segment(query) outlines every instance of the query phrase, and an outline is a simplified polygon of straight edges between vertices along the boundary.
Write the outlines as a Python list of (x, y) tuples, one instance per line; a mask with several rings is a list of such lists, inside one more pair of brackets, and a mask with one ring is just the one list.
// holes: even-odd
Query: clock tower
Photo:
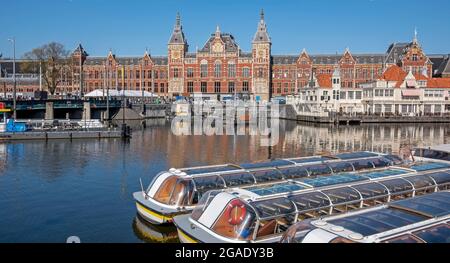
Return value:
[(260, 20), (257, 31), (253, 39), (252, 46), (253, 68), (253, 92), (256, 100), (265, 101), (270, 101), (271, 65), (271, 40), (269, 36), (267, 31), (267, 27), (264, 18), (264, 13), (261, 9)]
[(188, 50), (188, 45), (183, 32), (181, 23), (181, 19), (179, 14), (177, 14), (176, 23), (174, 28), (170, 39), (168, 45), (168, 90), (169, 96), (173, 96), (182, 95), (184, 90), (184, 61), (185, 55)]

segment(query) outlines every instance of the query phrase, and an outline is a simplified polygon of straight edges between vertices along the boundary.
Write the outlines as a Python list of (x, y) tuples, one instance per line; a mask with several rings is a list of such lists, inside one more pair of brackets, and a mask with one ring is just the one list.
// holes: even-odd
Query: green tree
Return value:
[(39, 67), (42, 67), (42, 78), (44, 81), (47, 91), (53, 96), (59, 84), (62, 82), (63, 71), (70, 69), (71, 65), (69, 57), (69, 51), (67, 51), (61, 43), (51, 42), (40, 47), (36, 48), (29, 52), (24, 55), (24, 59), (28, 62), (22, 63), (22, 70), (29, 72), (39, 72)]

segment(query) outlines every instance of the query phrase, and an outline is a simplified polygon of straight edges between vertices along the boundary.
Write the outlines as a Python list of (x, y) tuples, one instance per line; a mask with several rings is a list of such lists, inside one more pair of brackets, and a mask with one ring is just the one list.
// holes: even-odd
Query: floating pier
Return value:
[(117, 138), (122, 138), (123, 134), (120, 129), (115, 130), (79, 131), (40, 131), (18, 132), (6, 132), (0, 133), (0, 141), (30, 140), (44, 140), (67, 139), (94, 139)]

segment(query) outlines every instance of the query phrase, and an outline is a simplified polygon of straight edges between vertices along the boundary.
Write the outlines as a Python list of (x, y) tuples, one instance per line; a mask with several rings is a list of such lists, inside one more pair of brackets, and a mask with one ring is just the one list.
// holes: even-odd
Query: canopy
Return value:
[[(112, 97), (121, 97), (123, 96), (129, 98), (138, 98), (144, 96), (145, 98), (152, 97), (157, 97), (159, 96), (146, 91), (130, 90), (121, 90), (121, 91), (109, 89), (109, 96)], [(85, 97), (93, 97), (91, 98), (105, 97), (108, 95), (106, 90), (104, 91), (101, 89), (97, 89), (85, 95)]]
[(407, 90), (402, 90), (402, 95), (406, 97), (419, 97), (421, 93), (422, 92), (418, 89), (405, 89)]

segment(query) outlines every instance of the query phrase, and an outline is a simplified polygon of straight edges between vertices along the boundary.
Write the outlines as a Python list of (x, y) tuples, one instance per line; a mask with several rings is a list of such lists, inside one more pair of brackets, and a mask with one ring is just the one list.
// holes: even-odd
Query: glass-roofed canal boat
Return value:
[(343, 214), (369, 207), (375, 207), (392, 202), (427, 195), (432, 193), (450, 190), (450, 163), (444, 162), (418, 162), (355, 172), (346, 171), (326, 176), (311, 176), (298, 178), (283, 182), (231, 189), (210, 191), (203, 196), (191, 215), (179, 215), (174, 218), (180, 240), (187, 243), (196, 242), (217, 243), (226, 242), (236, 243), (251, 242), (262, 243), (279, 242), (283, 234), (292, 225), (305, 220)]
[(133, 194), (136, 204), (138, 213), (146, 220), (154, 224), (160, 224), (171, 223), (174, 216), (191, 212), (205, 193), (211, 190), (236, 188), (241, 187), (251, 187), (261, 185), (298, 179), (319, 176), (328, 176), (344, 172), (351, 172), (367, 170), (401, 164), (402, 160), (398, 156), (369, 152), (355, 152), (338, 154), (334, 156), (316, 156), (286, 159), (279, 159), (263, 162), (237, 165), (233, 164), (177, 169), (173, 168), (168, 171), (160, 172), (145, 191), (143, 187), (140, 191)]
[(282, 243), (450, 243), (450, 192), (446, 191), (393, 202), (385, 205), (320, 219), (305, 220), (290, 227), (281, 240)]

